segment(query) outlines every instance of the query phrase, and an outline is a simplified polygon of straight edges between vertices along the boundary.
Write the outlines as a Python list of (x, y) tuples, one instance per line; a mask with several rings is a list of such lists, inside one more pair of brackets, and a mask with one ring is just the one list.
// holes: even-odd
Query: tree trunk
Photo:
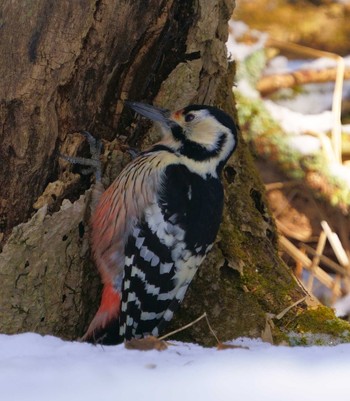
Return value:
[[(99, 280), (89, 256), (88, 235), (89, 191), (85, 192), (91, 183), (59, 158), (59, 154), (86, 154), (83, 139), (76, 131), (85, 129), (101, 137), (104, 142), (104, 182), (107, 186), (128, 160), (124, 145), (145, 146), (155, 140), (155, 133), (146, 130), (149, 126), (133, 126), (132, 113), (124, 109), (123, 99), (139, 100), (174, 109), (193, 103), (216, 104), (232, 114), (234, 109), (231, 91), (233, 76), (227, 65), (225, 43), (227, 35), (227, 26), (234, 4), (228, 0), (159, 1), (125, 2), (120, 0), (66, 1), (41, 0), (25, 4), (4, 0), (1, 6), (1, 90), (0, 207), (3, 248), (0, 257), (0, 272), (2, 287), (0, 298), (0, 331), (10, 333), (32, 330), (73, 339), (82, 334), (99, 304)], [(206, 311), (219, 336), (224, 340), (241, 335), (259, 336), (266, 327), (266, 313), (275, 314), (304, 297), (305, 293), (277, 256), (275, 228), (264, 202), (263, 188), (244, 143), (240, 140), (239, 148), (224, 172), (226, 188), (226, 207), (218, 242), (197, 276), (174, 325), (186, 322)], [(188, 332), (186, 338), (205, 343), (209, 343), (208, 330), (199, 325)], [(292, 317), (307, 310), (308, 297), (291, 312)]]

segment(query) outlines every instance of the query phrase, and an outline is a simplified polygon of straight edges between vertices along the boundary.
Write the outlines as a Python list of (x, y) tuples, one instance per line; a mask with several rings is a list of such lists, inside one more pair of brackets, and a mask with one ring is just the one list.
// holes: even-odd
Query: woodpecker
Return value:
[(225, 164), (236, 148), (237, 140), (236, 125), (230, 116), (214, 106), (191, 105), (174, 112), (138, 102), (125, 102), (137, 113), (157, 123), (162, 133), (162, 139), (146, 150), (141, 152), (124, 169), (112, 184), (102, 195), (92, 215), (91, 222), (91, 244), (93, 256), (103, 283), (101, 304), (83, 339), (95, 342), (104, 332), (111, 336), (107, 343), (159, 335), (170, 321), (183, 300), (188, 287), (202, 262), (213, 245), (221, 222), (223, 206), (223, 188), (220, 177)]

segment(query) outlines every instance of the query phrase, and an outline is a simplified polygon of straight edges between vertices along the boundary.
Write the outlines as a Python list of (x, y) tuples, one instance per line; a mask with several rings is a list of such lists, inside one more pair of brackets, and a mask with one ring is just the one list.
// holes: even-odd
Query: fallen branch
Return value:
[[(320, 70), (312, 69), (303, 69), (287, 73), (267, 75), (260, 78), (256, 86), (257, 89), (262, 96), (267, 96), (280, 89), (292, 88), (301, 85), (312, 83), (316, 83), (335, 82), (337, 74), (337, 68), (328, 68)], [(350, 69), (348, 66), (344, 72), (344, 80), (350, 80)]]

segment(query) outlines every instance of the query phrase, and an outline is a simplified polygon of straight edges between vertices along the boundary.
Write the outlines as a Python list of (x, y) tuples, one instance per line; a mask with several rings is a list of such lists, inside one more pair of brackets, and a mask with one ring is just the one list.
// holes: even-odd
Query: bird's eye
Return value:
[(195, 117), (195, 115), (190, 113), (188, 114), (186, 114), (185, 119), (186, 122), (188, 122), (192, 121)]

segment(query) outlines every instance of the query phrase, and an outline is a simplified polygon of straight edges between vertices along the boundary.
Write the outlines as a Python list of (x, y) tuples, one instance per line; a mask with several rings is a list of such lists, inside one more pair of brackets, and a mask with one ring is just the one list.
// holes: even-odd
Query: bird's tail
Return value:
[(102, 297), (100, 306), (86, 332), (80, 340), (96, 343), (113, 344), (118, 342), (118, 319), (120, 310), (121, 296), (119, 292), (114, 288), (112, 284), (105, 284), (103, 288)]

